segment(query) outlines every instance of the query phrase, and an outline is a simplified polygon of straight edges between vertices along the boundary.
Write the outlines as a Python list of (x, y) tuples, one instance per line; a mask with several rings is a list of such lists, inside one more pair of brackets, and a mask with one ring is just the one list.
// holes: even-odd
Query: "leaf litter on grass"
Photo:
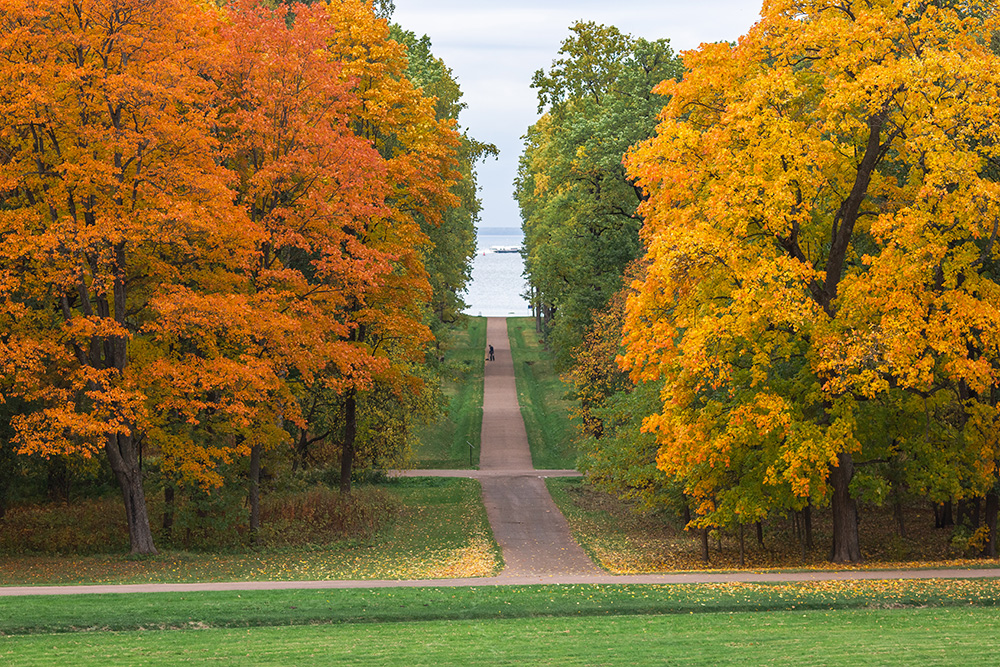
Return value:
[(329, 543), (280, 548), (215, 552), (162, 551), (160, 555), (138, 558), (112, 554), (77, 556), (43, 555), (0, 555), (0, 585), (17, 585), (279, 580), (426, 579), (492, 575), (499, 570), (501, 560), (480, 501), (480, 486), (475, 480), (446, 480), (432, 484), (394, 485), (393, 492), (406, 495), (405, 510), (400, 512), (391, 525), (363, 539), (342, 539)]
[(804, 554), (789, 517), (777, 517), (764, 523), (764, 547), (758, 545), (753, 525), (746, 527), (744, 538), (744, 564), (740, 563), (738, 535), (731, 531), (712, 531), (709, 541), (709, 562), (702, 560), (700, 536), (695, 532), (683, 530), (683, 522), (640, 508), (634, 504), (620, 500), (580, 479), (554, 478), (546, 482), (578, 541), (599, 565), (611, 573), (621, 575), (716, 570), (802, 569), (807, 570), (940, 567), (995, 567), (997, 560), (961, 558), (950, 546), (952, 530), (933, 528), (929, 508), (915, 505), (905, 508), (909, 536), (905, 540), (895, 536), (895, 520), (891, 513), (867, 507), (862, 515), (861, 534), (864, 563), (835, 565), (829, 561), (830, 519), (828, 511), (813, 510), (814, 545)]

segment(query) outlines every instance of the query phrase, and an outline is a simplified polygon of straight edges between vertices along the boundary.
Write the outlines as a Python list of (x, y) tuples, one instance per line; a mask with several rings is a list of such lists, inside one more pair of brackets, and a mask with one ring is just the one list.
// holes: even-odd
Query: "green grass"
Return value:
[(448, 621), (490, 621), (519, 618), (816, 611), (962, 607), (994, 607), (997, 603), (997, 580), (986, 579), (967, 580), (905, 580), (888, 582), (846, 581), (783, 584), (597, 585), (446, 587), (395, 588), (185, 592), (17, 596), (0, 596), (0, 635), (76, 632), (91, 629), (126, 631), (141, 629), (225, 628), (327, 624), (358, 624)]
[(172, 664), (189, 661), (234, 664), (579, 664), (694, 664), (849, 665), (863, 660), (870, 665), (994, 664), (1000, 647), (1000, 608), (996, 608), (996, 580), (960, 581), (842, 582), (785, 585), (565, 586), (269, 591), (43, 596), (0, 599), (0, 663), (10, 665), (75, 664)]
[[(419, 442), (414, 451), (414, 462), (416, 467), (422, 469), (468, 469), (478, 464), (482, 418), (484, 365), (486, 342), (486, 318), (470, 317), (467, 321), (467, 329), (455, 331), (450, 347), (446, 352), (444, 391), (449, 401), (448, 413), (432, 425), (420, 429)], [(470, 450), (472, 457), (470, 466)]]
[(997, 633), (1000, 611), (993, 609), (953, 609), (782, 613), (639, 617), (518, 619), (485, 623), (474, 621), (444, 621), (382, 625), (311, 626), (62, 635), (8, 637), (0, 647), (0, 660), (11, 666), (63, 664), (84, 666), (109, 664), (164, 665), (190, 662), (265, 665), (522, 665), (858, 665), (995, 665), (1000, 639)]
[(480, 576), (494, 573), (500, 566), (499, 550), (493, 540), (482, 503), (480, 483), (468, 479), (416, 478), (397, 480), (384, 485), (384, 490), (397, 496), (403, 511), (388, 527), (365, 539), (341, 540), (311, 547), (220, 552), (166, 552), (149, 558), (132, 558), (122, 555), (80, 556), (0, 556), (0, 585), (29, 584), (118, 583), (262, 580), (349, 579), (387, 579)]
[(574, 539), (599, 567), (604, 567), (604, 546), (609, 542), (619, 545), (627, 541), (622, 534), (621, 516), (616, 516), (604, 511), (585, 510), (578, 506), (571, 494), (577, 492), (588, 483), (582, 478), (547, 478), (545, 481), (547, 489), (556, 505), (567, 520)]
[(507, 324), (514, 365), (518, 395), (534, 466), (541, 469), (554, 469), (575, 468), (577, 455), (573, 440), (576, 428), (570, 422), (571, 402), (565, 398), (568, 388), (554, 368), (554, 357), (541, 343), (532, 318), (507, 318)]

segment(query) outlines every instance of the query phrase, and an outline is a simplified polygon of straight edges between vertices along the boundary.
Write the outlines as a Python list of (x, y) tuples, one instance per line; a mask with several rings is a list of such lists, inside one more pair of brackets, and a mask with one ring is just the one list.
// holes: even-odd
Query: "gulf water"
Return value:
[(530, 307), (525, 297), (527, 283), (523, 275), (523, 259), (519, 253), (499, 253), (489, 251), (492, 246), (522, 246), (523, 236), (519, 228), (484, 227), (479, 229), (477, 235), (477, 254), (473, 261), (472, 278), (465, 300), (468, 305), (464, 312), (469, 315), (491, 317), (518, 317), (531, 315)]

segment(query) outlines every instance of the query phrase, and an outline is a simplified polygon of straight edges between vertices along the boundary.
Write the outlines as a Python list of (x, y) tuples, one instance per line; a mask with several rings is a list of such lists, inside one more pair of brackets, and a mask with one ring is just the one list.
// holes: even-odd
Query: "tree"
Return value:
[[(996, 98), (999, 68), (989, 45), (996, 26), (995, 9), (987, 3), (799, 2), (765, 2), (762, 21), (736, 46), (714, 44), (686, 54), (684, 82), (662, 84), (658, 92), (672, 96), (654, 138), (629, 155), (629, 172), (651, 196), (641, 207), (649, 268), (628, 305), (625, 361), (635, 379), (666, 380), (661, 410), (645, 421), (660, 443), (658, 463), (700, 501), (707, 521), (795, 507), (796, 502), (832, 503), (834, 521), (833, 561), (860, 561), (856, 501), (860, 469), (918, 448), (912, 423), (888, 438), (867, 423), (898, 409), (909, 419), (950, 402), (958, 408), (952, 443), (979, 462), (973, 488), (983, 491), (996, 476), (995, 438), (986, 434), (995, 422), (997, 286), (992, 273), (998, 216)], [(930, 456), (925, 464), (941, 466), (942, 456)]]
[[(336, 37), (336, 23), (325, 5), (290, 4), (275, 10), (245, 0), (232, 6), (224, 35), (230, 50), (220, 72), (220, 131), (225, 162), (238, 176), (235, 199), (262, 232), (247, 274), (247, 292), (238, 298), (254, 321), (253, 329), (234, 331), (243, 344), (229, 349), (264, 362), (272, 382), (287, 388), (282, 405), (268, 416), (275, 438), (255, 438), (249, 447), (250, 525), (252, 535), (258, 530), (261, 459), (264, 450), (287, 438), (283, 424), (293, 425), (305, 435), (307, 427), (293, 390), (303, 397), (308, 386), (325, 383), (325, 375), (356, 363), (356, 350), (346, 342), (353, 332), (343, 315), (354, 291), (364, 291), (370, 282), (391, 271), (391, 259), (358, 242), (357, 229), (366, 218), (388, 215), (385, 198), (390, 190), (382, 158), (366, 140), (355, 135), (351, 122), (361, 103), (341, 73), (342, 65), (326, 48)], [(256, 419), (256, 432), (268, 430)]]
[[(622, 290), (612, 298), (606, 311), (594, 315), (594, 323), (574, 356), (574, 366), (567, 375), (572, 381), (573, 393), (579, 407), (576, 416), (580, 419), (579, 466), (590, 482), (621, 498), (639, 501), (643, 506), (657, 511), (682, 510), (684, 504), (676, 486), (656, 464), (657, 440), (652, 434), (641, 432), (642, 416), (656, 412), (662, 382), (642, 382), (634, 386), (617, 361), (622, 351), (621, 324), (625, 314), (626, 293)], [(635, 276), (639, 267), (635, 266), (628, 274)]]
[[(445, 342), (449, 325), (458, 321), (465, 306), (462, 296), (471, 277), (471, 260), (476, 251), (475, 231), (481, 209), (476, 178), (476, 166), (479, 161), (498, 154), (496, 146), (476, 141), (464, 132), (456, 157), (460, 176), (451, 188), (455, 203), (446, 210), (437, 225), (423, 219), (422, 229), (429, 239), (423, 251), (423, 260), (432, 289), (430, 308), (433, 315), (431, 325), (439, 350)], [(432, 54), (430, 39), (426, 36), (420, 37), (393, 24), (390, 33), (393, 39), (406, 47), (407, 68), (405, 75), (410, 82), (421, 90), (423, 95), (434, 100), (435, 117), (440, 122), (458, 122), (461, 111), (466, 108), (460, 88), (451, 71), (442, 60)]]
[(215, 15), (200, 5), (179, 0), (133, 0), (59, 3), (46, 0), (34, 3), (4, 2), (0, 41), (5, 57), (0, 73), (0, 108), (7, 121), (0, 132), (0, 253), (3, 332), (0, 353), (14, 368), (16, 381), (10, 392), (41, 407), (14, 420), (22, 453), (105, 453), (123, 492), (133, 553), (155, 553), (143, 492), (140, 453), (151, 423), (146, 389), (151, 373), (140, 337), (157, 327), (154, 301), (167, 298), (180, 279), (182, 265), (208, 280), (213, 272), (245, 257), (249, 247), (245, 220), (231, 204), (225, 171), (218, 166), (209, 136), (212, 115), (209, 73), (217, 44)]
[(350, 232), (356, 243), (365, 248), (371, 259), (380, 259), (382, 271), (371, 273), (365, 282), (344, 281), (346, 302), (341, 314), (350, 331), (346, 341), (354, 353), (351, 363), (338, 366), (336, 381), (343, 397), (344, 429), (341, 456), (341, 491), (349, 493), (358, 431), (358, 394), (372, 390), (375, 382), (384, 383), (395, 392), (417, 392), (424, 380), (408, 371), (411, 363), (421, 361), (431, 334), (423, 319), (432, 292), (421, 250), (428, 242), (421, 225), (440, 225), (445, 212), (458, 202), (451, 190), (461, 175), (454, 169), (460, 140), (451, 118), (437, 118), (434, 99), (427, 97), (406, 78), (407, 61), (404, 46), (392, 39), (387, 21), (375, 15), (367, 4), (358, 0), (337, 0), (326, 6), (335, 26), (335, 38), (328, 43), (328, 52), (344, 64), (340, 75), (353, 84), (351, 91), (361, 101), (349, 121), (356, 134), (370, 143), (382, 158), (389, 190), (385, 197), (386, 213), (356, 217)]
[(622, 272), (640, 255), (639, 219), (634, 213), (642, 195), (623, 171), (622, 156), (632, 144), (652, 136), (656, 116), (666, 99), (651, 91), (660, 80), (680, 76), (680, 65), (666, 40), (649, 41), (625, 35), (614, 27), (579, 21), (573, 26), (549, 72), (536, 71), (532, 85), (538, 91), (539, 110), (548, 112), (529, 130), (515, 185), (525, 233), (525, 264), (535, 307), (546, 314), (547, 334), (564, 366), (592, 322), (592, 312), (603, 309), (611, 297), (622, 288)]

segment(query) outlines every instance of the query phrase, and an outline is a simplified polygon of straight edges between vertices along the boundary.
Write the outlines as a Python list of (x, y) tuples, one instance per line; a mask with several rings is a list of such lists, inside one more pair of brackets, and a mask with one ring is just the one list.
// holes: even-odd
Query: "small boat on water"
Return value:
[(518, 253), (522, 250), (520, 246), (490, 246), (490, 252), (497, 253)]

